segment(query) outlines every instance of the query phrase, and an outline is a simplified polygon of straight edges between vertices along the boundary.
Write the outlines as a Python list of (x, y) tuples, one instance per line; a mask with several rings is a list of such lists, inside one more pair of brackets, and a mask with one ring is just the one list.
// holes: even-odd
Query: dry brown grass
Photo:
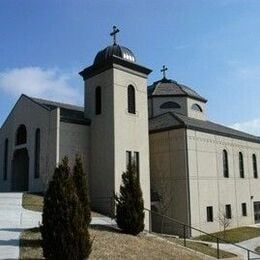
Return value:
[[(154, 236), (142, 234), (138, 236), (127, 235), (109, 227), (93, 226), (90, 229), (91, 236), (94, 240), (91, 254), (89, 258), (90, 260), (99, 259), (168, 259), (195, 260), (204, 259), (206, 258), (201, 258), (192, 252), (181, 247)], [(20, 259), (43, 259), (42, 250), (40, 246), (41, 240), (41, 236), (38, 228), (23, 231), (21, 238), (20, 253)]]
[(137, 236), (128, 235), (124, 234), (119, 231), (112, 229), (108, 227), (97, 226), (91, 228), (91, 234), (94, 239), (92, 252), (89, 259), (93, 260), (96, 259), (174, 259), (193, 260), (202, 259), (194, 254), (194, 253), (170, 243), (157, 237), (149, 235), (141, 234)]
[[(212, 247), (213, 246), (206, 244), (208, 243), (196, 242), (188, 240), (186, 242), (186, 246), (189, 248), (207, 255), (217, 258), (217, 249)], [(237, 255), (231, 253), (223, 250), (219, 250), (219, 255), (221, 259), (224, 258), (233, 258), (237, 256)], [(167, 236), (169, 237), (166, 237), (167, 240), (174, 242), (181, 245), (184, 245), (184, 241), (185, 240)]]
[[(249, 227), (245, 226), (246, 227), (242, 227), (226, 230), (225, 233), (223, 231), (221, 232), (212, 233), (209, 235), (204, 235), (197, 237), (196, 238), (196, 239), (204, 241), (216, 242), (216, 237), (220, 238), (220, 242), (222, 238), (223, 239), (231, 243), (238, 243), (242, 241), (248, 240), (260, 236), (260, 228), (253, 227)], [(215, 236), (214, 237), (210, 236), (211, 235)]]
[(22, 206), (26, 209), (35, 211), (42, 212), (43, 206), (43, 196), (42, 194), (24, 193), (23, 196)]
[(41, 246), (41, 234), (39, 230), (39, 228), (32, 228), (34, 229), (29, 229), (22, 232), (20, 239), (20, 259), (32, 259), (36, 260), (40, 259), (44, 259), (43, 256), (43, 252)]
[[(43, 194), (37, 193), (24, 193), (23, 196), (22, 206), (26, 209), (34, 211), (42, 212), (43, 208)], [(97, 212), (92, 211), (91, 214), (92, 217), (103, 217), (105, 216)]]

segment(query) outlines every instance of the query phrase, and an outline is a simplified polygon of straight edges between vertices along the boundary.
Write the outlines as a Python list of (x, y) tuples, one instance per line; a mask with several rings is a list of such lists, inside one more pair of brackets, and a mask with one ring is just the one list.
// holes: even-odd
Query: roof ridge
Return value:
[(256, 135), (250, 134), (250, 133), (239, 130), (236, 129), (229, 126), (228, 126), (218, 123), (208, 120), (206, 120), (206, 122), (210, 122), (209, 123), (217, 125), (227, 129), (229, 129), (236, 132), (248, 135), (249, 136), (256, 138), (259, 138), (260, 141), (260, 137)]
[(211, 124), (213, 124), (220, 127), (225, 128), (232, 131), (237, 132), (237, 134), (241, 134), (246, 135), (253, 138), (258, 138), (260, 141), (260, 137), (246, 132), (242, 131), (236, 129), (225, 125), (220, 123), (215, 122), (208, 120), (203, 120), (195, 118), (192, 118), (182, 114), (175, 112), (174, 113), (176, 116), (177, 117), (182, 121), (183, 121), (184, 124), (188, 124), (184, 122), (179, 116), (186, 118), (184, 119), (192, 120), (200, 122), (207, 122)]
[(163, 113), (150, 118), (149, 119), (149, 120), (158, 118), (158, 117), (167, 115), (168, 114), (172, 115), (172, 113), (168, 111), (168, 112)]
[(40, 105), (45, 107), (49, 109), (48, 105), (55, 106), (66, 109), (71, 109), (80, 110), (84, 109), (84, 106), (74, 105), (75, 104), (61, 102), (50, 100), (39, 98), (31, 97), (27, 97), (29, 98), (33, 101), (39, 104)]
[(175, 119), (176, 119), (183, 124), (185, 124), (184, 121), (177, 115), (182, 115), (182, 114), (174, 112), (170, 112)]

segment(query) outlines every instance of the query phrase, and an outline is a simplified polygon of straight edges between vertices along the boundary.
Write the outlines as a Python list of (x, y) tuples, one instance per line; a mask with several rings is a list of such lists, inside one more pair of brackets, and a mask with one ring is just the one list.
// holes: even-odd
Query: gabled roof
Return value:
[(43, 106), (49, 110), (54, 110), (52, 109), (60, 108), (60, 115), (61, 121), (66, 122), (76, 123), (77, 124), (90, 125), (90, 119), (85, 118), (84, 113), (84, 107), (63, 103), (46, 100), (37, 98), (33, 98), (31, 97), (32, 100), (42, 106)]
[(208, 101), (197, 93), (197, 92), (190, 88), (173, 80), (164, 78), (160, 80), (155, 82), (150, 86), (148, 88), (148, 97), (165, 96), (187, 96), (198, 100), (203, 102), (207, 102)]
[(164, 131), (172, 129), (185, 128), (199, 131), (217, 135), (243, 140), (258, 143), (260, 143), (260, 137), (255, 136), (247, 133), (236, 130), (232, 128), (221, 125), (210, 121), (206, 121), (192, 118), (186, 116), (178, 113), (167, 112), (167, 113), (154, 117), (149, 120), (149, 129), (150, 133)]

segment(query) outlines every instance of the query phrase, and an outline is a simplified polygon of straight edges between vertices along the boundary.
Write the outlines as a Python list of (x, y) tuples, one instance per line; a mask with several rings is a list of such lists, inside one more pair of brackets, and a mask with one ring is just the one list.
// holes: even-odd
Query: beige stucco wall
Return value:
[[(114, 99), (113, 92), (114, 94), (113, 81), (113, 70), (110, 69), (85, 81), (85, 113), (87, 117), (91, 119), (90, 134), (90, 176), (89, 176), (91, 200), (92, 206), (95, 210), (103, 211), (105, 213), (111, 213), (111, 197), (113, 196), (114, 188), (114, 113), (113, 101)], [(97, 86), (101, 86), (102, 111), (100, 115), (95, 115), (95, 90)]]
[[(161, 214), (168, 216), (176, 220), (189, 224), (189, 195), (187, 173), (186, 139), (185, 130), (183, 129), (173, 130), (150, 134), (150, 156), (151, 178), (151, 186), (152, 190), (158, 193), (162, 198), (160, 202), (155, 203), (155, 208), (153, 207), (154, 210), (158, 210)], [(164, 233), (171, 232), (183, 234), (182, 228), (172, 222), (168, 222), (164, 221), (162, 228)], [(158, 230), (158, 227), (154, 226), (154, 230)], [(160, 223), (155, 224), (160, 226)]]
[[(226, 204), (231, 204), (232, 212), (232, 216), (231, 227), (235, 227), (243, 225), (254, 224), (253, 201), (260, 201), (260, 179), (255, 179), (253, 175), (253, 171), (252, 154), (255, 153), (259, 162), (260, 154), (260, 144), (240, 140), (211, 134), (204, 133), (192, 130), (188, 130), (188, 151), (189, 167), (190, 185), (191, 225), (207, 232), (218, 231), (221, 227), (217, 219), (219, 212), (223, 211)], [(229, 178), (223, 177), (223, 159), (222, 155), (223, 149), (227, 149), (229, 162)], [(245, 179), (240, 178), (239, 169), (239, 162), (238, 155), (240, 151), (243, 153), (244, 161)], [(206, 215), (206, 206), (213, 206), (214, 222), (207, 222)], [(247, 217), (242, 216), (241, 203), (247, 203)], [(259, 171), (259, 163), (258, 165), (258, 173)]]
[[(187, 98), (187, 104), (186, 102), (187, 108), (187, 116), (193, 118), (195, 118), (201, 120), (205, 120), (207, 119), (206, 108), (206, 103), (196, 100), (192, 98)], [(202, 110), (202, 112), (192, 109), (192, 105), (195, 104), (196, 104), (200, 106)]]
[[(85, 96), (86, 108), (85, 113), (91, 120), (90, 132), (91, 140), (91, 161), (90, 168), (91, 196), (94, 207), (99, 208), (104, 211), (106, 207), (110, 207), (109, 201), (115, 192), (118, 193), (122, 178), (122, 174), (126, 169), (126, 151), (139, 152), (140, 156), (140, 179), (143, 192), (145, 207), (150, 209), (150, 188), (149, 165), (148, 121), (147, 88), (146, 76), (119, 66), (115, 65), (115, 67), (107, 70), (85, 81), (85, 88), (86, 98)], [(136, 114), (129, 114), (127, 110), (127, 88), (130, 84), (135, 87), (136, 95)], [(100, 86), (102, 90), (102, 113), (99, 115), (95, 115), (95, 87)], [(149, 226), (148, 215), (145, 220), (147, 230)]]
[[(114, 68), (114, 103), (115, 149), (115, 192), (119, 193), (119, 188), (122, 182), (122, 174), (126, 169), (126, 151), (139, 152), (140, 182), (143, 194), (144, 204), (145, 208), (150, 209), (150, 178), (149, 155), (148, 123), (147, 85), (147, 80), (145, 76), (137, 74), (132, 71), (125, 71), (123, 67)], [(136, 104), (136, 114), (132, 114), (128, 113), (128, 109), (127, 90), (129, 85), (131, 85), (135, 88)], [(147, 230), (149, 226), (149, 218), (147, 214), (145, 221)]]
[[(29, 190), (35, 192), (44, 190), (51, 174), (55, 168), (57, 159), (56, 154), (57, 132), (58, 112), (57, 110), (49, 111), (40, 106), (29, 99), (25, 96), (21, 96), (14, 108), (0, 130), (0, 191), (10, 191), (11, 187), (12, 158), (16, 149), (27, 148), (29, 156)], [(41, 144), (40, 163), (40, 178), (36, 179), (34, 177), (34, 158), (35, 136), (35, 132), (37, 128), (40, 128), (41, 134)], [(16, 146), (15, 141), (16, 131), (21, 124), (25, 124), (27, 131), (27, 144)], [(3, 182), (3, 171), (4, 149), (4, 142), (7, 137), (9, 141), (8, 158), (8, 169), (7, 180)]]
[(74, 164), (76, 155), (80, 156), (82, 160), (84, 172), (87, 173), (89, 172), (89, 149), (90, 151), (89, 142), (89, 126), (72, 123), (64, 122), (60, 122), (60, 133), (59, 137), (60, 139), (59, 144), (60, 142), (59, 155), (59, 161), (63, 161), (62, 160), (66, 155), (69, 159), (69, 161), (71, 169), (73, 169)]

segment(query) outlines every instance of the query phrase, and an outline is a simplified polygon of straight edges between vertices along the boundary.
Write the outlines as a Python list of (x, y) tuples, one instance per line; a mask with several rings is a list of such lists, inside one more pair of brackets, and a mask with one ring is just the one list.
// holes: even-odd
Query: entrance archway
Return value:
[(12, 165), (12, 185), (11, 190), (14, 191), (28, 191), (29, 179), (29, 159), (28, 152), (26, 148), (22, 148), (15, 151), (13, 156)]

